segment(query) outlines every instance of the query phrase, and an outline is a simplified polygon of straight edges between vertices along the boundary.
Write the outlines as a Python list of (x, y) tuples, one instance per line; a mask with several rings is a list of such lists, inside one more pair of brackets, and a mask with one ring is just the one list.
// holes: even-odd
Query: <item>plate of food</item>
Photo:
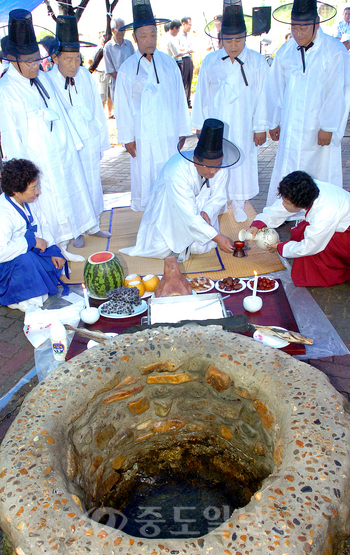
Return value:
[[(113, 305), (110, 300), (100, 305), (99, 310), (101, 316), (107, 318), (116, 319), (131, 318), (140, 314), (141, 314), (147, 310), (147, 303), (145, 300), (141, 300), (141, 305), (135, 305), (130, 308), (120, 305)], [(127, 312), (123, 312), (124, 309)], [(117, 310), (121, 310), (120, 312)]]
[(227, 277), (229, 278), (223, 278), (222, 280), (218, 280), (215, 284), (215, 287), (218, 291), (228, 293), (237, 293), (244, 290), (246, 287), (246, 283), (244, 280), (237, 278)]
[[(263, 343), (265, 345), (276, 348), (282, 348), (290, 344), (289, 342), (277, 336), (273, 335), (269, 335), (268, 333), (264, 333), (264, 329), (262, 326), (261, 329), (258, 329), (254, 332), (253, 337), (256, 341)], [(285, 328), (274, 326), (273, 330), (284, 332), (288, 332)], [(267, 332), (270, 330), (266, 330)]]
[(187, 278), (193, 290), (197, 293), (201, 293), (211, 291), (214, 287), (214, 281), (206, 277), (202, 276), (198, 277), (190, 278)]
[[(258, 276), (257, 292), (262, 293), (275, 291), (279, 286), (279, 284), (277, 280), (268, 278), (269, 277), (263, 276)], [(251, 290), (253, 290), (254, 283), (254, 279), (249, 279), (247, 282), (247, 287)]]

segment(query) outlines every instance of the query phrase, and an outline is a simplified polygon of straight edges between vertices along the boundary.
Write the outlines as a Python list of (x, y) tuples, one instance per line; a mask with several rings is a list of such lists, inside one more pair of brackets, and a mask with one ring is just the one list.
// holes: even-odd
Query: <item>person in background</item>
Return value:
[[(110, 148), (109, 133), (101, 99), (97, 86), (90, 72), (84, 67), (80, 66), (80, 46), (95, 46), (78, 40), (77, 20), (74, 16), (63, 15), (57, 17), (56, 35), (60, 42), (59, 50), (52, 56), (55, 66), (50, 73), (50, 78), (71, 122), (85, 147), (78, 152), (84, 172), (93, 208), (98, 222), (103, 209), (103, 193), (100, 175), (100, 161), (103, 157), (104, 152)], [(86, 232), (90, 235), (106, 238), (111, 236), (110, 232), (100, 230), (99, 224)], [(85, 246), (84, 234), (80, 234), (74, 241), (73, 245), (79, 248)]]
[[(347, 51), (339, 41), (323, 32), (319, 24), (323, 22), (323, 15), (329, 19), (335, 16), (336, 9), (327, 4), (324, 10), (321, 2), (314, 0), (294, 0), (293, 4), (282, 5), (273, 12), (274, 18), (282, 23), (291, 25), (292, 39), (284, 43), (278, 51), (268, 74), (267, 102), (268, 120), (271, 139), (280, 142), (270, 183), (267, 203), (268, 207), (276, 201), (278, 184), (284, 176), (295, 170), (307, 171), (313, 178), (342, 187), (341, 141), (346, 127), (350, 104), (350, 61)], [(320, 5), (319, 12), (316, 4)]]
[(167, 53), (168, 42), (169, 40), (170, 22), (168, 22), (164, 24), (163, 29), (164, 32), (161, 35), (159, 47), (159, 50), (165, 53)]
[[(41, 59), (47, 56), (40, 54), (30, 11), (20, 9), (11, 11), (9, 15), (8, 35), (2, 38), (0, 56), (10, 61), (8, 72), (0, 79), (0, 126), (2, 149), (7, 158), (18, 158), (31, 160), (39, 167), (41, 174), (40, 184), (41, 190), (37, 202), (49, 222), (55, 242), (60, 248), (65, 258), (71, 261), (83, 261), (84, 257), (67, 252), (69, 240), (75, 238), (98, 225), (98, 221), (87, 184), (78, 151), (83, 148), (82, 140), (71, 123), (54, 89), (50, 75), (39, 70)], [(58, 49), (59, 41), (56, 39), (49, 44), (52, 54)]]
[(344, 45), (348, 52), (350, 48), (350, 33), (346, 33), (342, 36), (341, 41), (343, 45)]
[(221, 30), (222, 22), (222, 15), (215, 15), (213, 21), (214, 29), (211, 31), (207, 47), (206, 49), (208, 53), (222, 48), (223, 46), (222, 42), (219, 39), (219, 35)]
[(111, 97), (110, 86), (111, 76), (106, 74), (104, 55), (104, 48), (106, 40), (106, 34), (103, 32), (99, 32), (99, 40), (100, 46), (95, 51), (88, 61), (90, 73), (95, 74), (97, 83), (104, 109), (107, 105), (108, 115), (108, 119), (114, 119), (113, 110), (113, 103)]
[(111, 98), (114, 105), (115, 99), (115, 87), (117, 75), (120, 67), (127, 58), (133, 55), (135, 51), (132, 42), (129, 40), (124, 38), (126, 32), (119, 30), (126, 24), (121, 18), (111, 20), (111, 26), (112, 36), (111, 40), (106, 43), (104, 49), (104, 54), (106, 73), (111, 76)]
[(265, 58), (258, 52), (248, 49), (246, 45), (247, 28), (252, 29), (251, 16), (244, 16), (241, 5), (226, 5), (224, 9), (221, 33), (223, 48), (208, 54), (202, 63), (199, 73), (192, 114), (192, 124), (197, 130), (201, 129), (205, 118), (215, 117), (223, 121), (225, 125), (224, 136), (238, 146), (243, 154), (243, 160), (229, 175), (227, 186), (227, 198), (231, 200), (236, 222), (243, 222), (248, 218), (244, 210), (245, 200), (252, 198), (259, 192), (257, 155), (259, 146), (267, 140), (265, 81), (269, 69)]
[(343, 13), (343, 20), (341, 20), (338, 24), (336, 34), (334, 35), (336, 39), (342, 40), (342, 36), (345, 34), (350, 34), (350, 7), (345, 7)]
[(272, 205), (264, 208), (263, 213), (257, 215), (249, 230), (255, 237), (258, 230), (264, 227), (276, 228), (283, 224), (290, 214), (303, 212), (305, 219), (292, 229), (290, 240), (276, 243), (267, 248), (272, 252), (278, 251), (281, 256), (294, 259), (291, 274), (294, 284), (301, 287), (312, 286), (328, 287), (350, 280), (350, 193), (341, 188), (331, 184), (312, 179), (305, 171), (295, 171), (283, 178), (278, 188), (278, 200)]
[[(155, 183), (138, 232), (136, 245), (119, 251), (128, 255), (163, 259), (176, 253), (178, 262), (186, 260), (193, 254), (203, 254), (218, 246), (223, 252), (233, 253), (233, 241), (220, 233), (218, 216), (224, 212), (226, 207), (225, 185), (229, 172), (228, 168), (239, 160), (239, 151), (236, 146), (223, 138), (224, 125), (222, 121), (212, 118), (205, 121), (200, 136), (191, 136), (181, 141), (178, 146), (179, 153), (171, 157), (164, 167)], [(187, 151), (187, 142), (191, 147)]]
[(152, 187), (162, 168), (167, 161), (176, 151), (179, 138), (190, 134), (191, 126), (181, 74), (173, 58), (157, 50), (157, 24), (163, 24), (165, 20), (154, 18), (150, 0), (133, 0), (133, 22), (121, 30), (134, 29), (134, 37), (139, 50), (123, 63), (118, 73), (115, 98), (117, 99), (116, 118), (119, 139), (131, 155), (131, 208), (136, 211), (145, 211)]
[(182, 68), (183, 64), (182, 59), (182, 54), (180, 53), (178, 40), (177, 42), (176, 38), (180, 31), (181, 26), (181, 22), (178, 20), (173, 20), (170, 24), (168, 41), (166, 53), (174, 59), (178, 65), (181, 72), (182, 72)]
[(68, 269), (65, 258), (59, 248), (55, 243), (49, 225), (36, 200), (39, 194), (40, 182), (40, 171), (31, 161), (22, 159), (12, 159), (5, 163), (0, 174), (1, 193), (0, 198), (0, 304), (10, 308), (24, 311), (31, 305), (41, 307), (49, 295), (54, 295), (59, 292), (57, 286), (60, 282), (64, 287), (63, 294), (68, 294), (68, 287), (59, 280), (64, 267), (68, 278)]
[(190, 17), (185, 17), (181, 19), (182, 27), (182, 31), (180, 31), (178, 35), (179, 49), (182, 56), (182, 60), (183, 64), (182, 69), (182, 78), (188, 105), (189, 108), (192, 108), (191, 101), (191, 88), (193, 76), (193, 68), (194, 68), (192, 59), (193, 47), (190, 35), (192, 25), (192, 21)]

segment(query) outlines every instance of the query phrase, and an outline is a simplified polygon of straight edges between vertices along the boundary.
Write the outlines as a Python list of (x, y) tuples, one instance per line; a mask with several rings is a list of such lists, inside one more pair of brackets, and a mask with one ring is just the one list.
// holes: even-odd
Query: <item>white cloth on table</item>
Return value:
[[(133, 256), (164, 258), (172, 252), (180, 254), (179, 260), (186, 260), (191, 254), (201, 254), (209, 251), (217, 244), (211, 240), (219, 233), (218, 217), (226, 208), (226, 183), (228, 172), (227, 168), (217, 172), (207, 185), (197, 171), (195, 165), (183, 158), (180, 154), (175, 154), (167, 163), (162, 170), (155, 184), (139, 228), (136, 245), (129, 248), (121, 249), (120, 252)], [(212, 225), (207, 224), (200, 214), (201, 211), (207, 212)]]
[[(305, 218), (309, 224), (305, 229), (304, 238), (301, 242), (293, 241), (288, 241), (283, 247), (283, 256), (287, 258), (294, 258), (316, 254), (324, 250), (335, 232), (344, 232), (350, 225), (350, 193), (341, 188), (315, 179), (316, 184), (319, 189), (320, 193), (318, 197), (313, 203)], [(279, 198), (273, 205), (264, 208), (263, 213), (257, 215), (254, 220), (264, 222), (267, 227), (276, 228), (280, 226), (287, 218), (291, 214), (282, 206), (283, 199)], [(305, 214), (306, 210), (301, 211)]]
[[(122, 64), (126, 59), (134, 54), (135, 50), (133, 45), (130, 40), (124, 39), (120, 46), (115, 40), (113, 36), (110, 41), (105, 44), (104, 49), (105, 70), (107, 74), (118, 73), (119, 69)], [(112, 101), (114, 98), (116, 80), (112, 76), (111, 89), (111, 93)]]
[[(270, 130), (280, 126), (280, 135), (278, 149), (270, 184), (267, 205), (273, 204), (277, 197), (277, 188), (281, 180), (292, 171), (301, 170), (310, 174), (314, 178), (342, 187), (341, 144), (348, 118), (350, 102), (350, 67), (348, 53), (342, 44), (336, 39), (326, 34), (319, 27), (314, 41), (314, 45), (305, 52), (305, 73), (303, 73), (302, 57), (296, 41), (292, 38), (280, 48), (269, 71), (267, 93), (268, 119)], [(327, 132), (333, 132), (330, 146), (319, 146), (317, 142), (320, 129)]]
[(241, 65), (237, 62), (232, 63), (230, 58), (222, 59), (228, 55), (224, 48), (208, 54), (203, 61), (200, 70), (193, 104), (192, 117), (192, 126), (197, 129), (202, 129), (204, 120), (208, 118), (217, 118), (224, 122), (224, 137), (238, 146), (243, 154), (243, 162), (230, 173), (227, 189), (228, 198), (232, 200), (244, 200), (252, 198), (259, 192), (258, 177), (257, 154), (258, 150), (253, 141), (254, 133), (267, 131), (266, 114), (265, 80), (269, 67), (265, 59), (261, 54), (249, 49), (245, 46), (239, 57), (242, 62), (248, 85), (246, 87), (241, 71)]
[[(153, 56), (154, 64), (141, 55), (139, 51), (125, 61), (118, 72), (115, 95), (116, 117), (119, 140), (124, 144), (136, 141), (136, 158), (130, 158), (131, 168), (131, 209), (138, 211), (145, 211), (152, 187), (162, 168), (172, 155), (176, 153), (179, 137), (189, 135), (191, 131), (190, 119), (180, 71), (175, 61), (167, 55), (156, 49)], [(157, 83), (156, 71), (160, 82)]]
[(47, 108), (35, 85), (31, 86), (30, 82), (10, 64), (9, 70), (0, 81), (0, 123), (1, 143), (6, 158), (21, 158), (31, 160), (40, 170), (40, 195), (37, 201), (50, 224), (50, 228), (57, 244), (78, 236), (98, 224), (77, 150), (83, 147), (83, 143), (70, 122), (47, 74), (40, 71), (38, 78), (51, 98), (46, 98)]
[(79, 154), (95, 214), (98, 219), (103, 210), (103, 193), (100, 175), (100, 161), (103, 157), (103, 153), (110, 148), (109, 132), (103, 106), (97, 86), (90, 72), (85, 67), (80, 67), (74, 79), (76, 85), (69, 84), (65, 90), (66, 78), (60, 73), (57, 63), (48, 75), (52, 81), (56, 91), (72, 123), (80, 137), (84, 145)]

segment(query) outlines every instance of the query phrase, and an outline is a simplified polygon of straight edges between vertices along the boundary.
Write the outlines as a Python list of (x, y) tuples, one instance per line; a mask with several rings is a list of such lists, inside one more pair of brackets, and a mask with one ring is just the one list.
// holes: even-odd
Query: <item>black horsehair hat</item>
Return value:
[(98, 45), (88, 42), (79, 40), (78, 30), (77, 23), (75, 16), (63, 15), (57, 16), (56, 27), (56, 34), (59, 40), (59, 52), (79, 52), (80, 46), (85, 47), (95, 47)]
[(316, 22), (316, 20), (319, 16), (319, 23), (323, 23), (335, 17), (337, 10), (335, 7), (317, 0), (294, 0), (293, 4), (291, 3), (283, 5), (274, 10), (272, 15), (276, 21), (291, 25), (309, 25)]
[(132, 29), (136, 30), (138, 28), (145, 26), (152, 25), (156, 26), (161, 24), (170, 23), (171, 20), (165, 19), (154, 18), (153, 12), (151, 7), (150, 0), (132, 0), (133, 22), (120, 28), (119, 31), (124, 31)]
[[(185, 159), (191, 162), (208, 167), (214, 167), (223, 168), (231, 166), (237, 163), (240, 158), (240, 150), (231, 142), (223, 138), (224, 124), (221, 120), (210, 118), (205, 120), (200, 135), (191, 135), (181, 140), (178, 144), (178, 151)], [(193, 161), (195, 156), (199, 161)], [(205, 164), (200, 163), (204, 158)], [(212, 159), (212, 163), (207, 162)]]
[[(223, 6), (222, 27), (221, 25), (220, 38), (222, 40), (230, 40), (239, 34), (243, 38), (252, 34), (252, 16), (244, 15), (242, 6), (239, 2), (232, 0), (224, 0)], [(215, 19), (208, 24), (206, 26), (204, 30), (206, 34), (212, 38), (218, 39), (217, 35), (212, 33), (215, 31)]]
[[(10, 61), (20, 61), (21, 56), (32, 55), (31, 61), (39, 61), (47, 57), (52, 53), (56, 52), (59, 46), (59, 42), (55, 35), (50, 31), (41, 27), (33, 26), (31, 12), (23, 9), (14, 9), (9, 14), (9, 18), (8, 25), (0, 29), (0, 33), (5, 28), (8, 34), (1, 39), (0, 58)], [(39, 45), (45, 46), (45, 53), (40, 52)], [(39, 41), (39, 36), (43, 37)]]

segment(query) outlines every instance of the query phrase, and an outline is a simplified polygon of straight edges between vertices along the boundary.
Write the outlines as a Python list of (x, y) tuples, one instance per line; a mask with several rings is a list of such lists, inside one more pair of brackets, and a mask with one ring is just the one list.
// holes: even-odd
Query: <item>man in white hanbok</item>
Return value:
[(9, 69), (0, 82), (0, 127), (2, 147), (7, 158), (22, 158), (31, 160), (39, 167), (41, 175), (40, 184), (40, 195), (36, 201), (49, 222), (55, 243), (59, 245), (65, 257), (72, 261), (83, 260), (83, 257), (67, 252), (68, 241), (99, 224), (94, 210), (77, 150), (83, 148), (82, 142), (69, 120), (47, 74), (39, 71), (40, 55), (32, 23), (30, 11), (22, 10), (13, 10), (10, 14), (10, 36), (6, 36), (2, 39), (0, 56), (11, 61)]
[(189, 137), (192, 147), (198, 142), (193, 151), (183, 150), (171, 157), (162, 170), (154, 186), (138, 232), (136, 246), (119, 250), (128, 255), (163, 259), (171, 254), (177, 254), (179, 261), (187, 260), (191, 254), (202, 254), (217, 246), (225, 252), (233, 252), (232, 240), (220, 234), (218, 216), (226, 209), (226, 184), (229, 168), (239, 160), (239, 150), (231, 143), (223, 138), (223, 122), (215, 119), (207, 119), (204, 124), (200, 137)]
[(156, 24), (168, 20), (155, 20), (148, 0), (133, 0), (134, 22), (120, 29), (124, 30), (134, 26), (134, 36), (138, 46), (138, 51), (123, 63), (118, 73), (116, 87), (116, 119), (119, 140), (124, 144), (131, 156), (131, 208), (136, 211), (144, 211), (150, 196), (151, 189), (163, 166), (175, 152), (179, 138), (188, 135), (191, 131), (189, 115), (180, 71), (174, 59), (156, 49)]
[[(52, 56), (55, 65), (49, 74), (56, 91), (72, 123), (84, 146), (78, 153), (81, 161), (93, 207), (98, 221), (103, 210), (103, 193), (100, 175), (100, 161), (103, 157), (104, 152), (110, 148), (109, 132), (106, 119), (97, 85), (89, 71), (80, 65), (80, 45), (93, 46), (89, 43), (79, 41), (76, 18), (72, 16), (58, 16), (56, 34), (60, 42), (59, 51)], [(112, 235), (108, 232), (95, 228), (88, 233), (106, 238)], [(80, 235), (72, 244), (77, 247), (83, 247), (85, 243), (84, 236)]]
[(242, 150), (244, 158), (240, 165), (231, 172), (227, 186), (227, 196), (232, 202), (235, 218), (238, 223), (247, 219), (244, 209), (244, 202), (259, 193), (257, 156), (258, 146), (266, 142), (266, 113), (265, 78), (269, 68), (264, 56), (246, 47), (247, 26), (252, 27), (250, 16), (244, 16), (241, 5), (224, 5), (222, 32), (223, 48), (207, 55), (201, 66), (194, 101), (192, 115), (192, 125), (197, 129), (201, 129), (205, 119), (212, 116), (225, 122), (224, 136), (235, 143)]
[[(336, 39), (324, 33), (319, 26), (323, 14), (334, 17), (336, 10), (330, 6), (328, 10), (317, 12), (316, 0), (309, 0), (300, 5), (298, 0), (292, 5), (282, 6), (273, 12), (274, 17), (279, 21), (291, 24), (292, 38), (283, 45), (277, 53), (269, 73), (267, 92), (268, 119), (271, 138), (279, 143), (275, 164), (270, 184), (267, 205), (273, 204), (277, 197), (277, 187), (283, 177), (295, 170), (305, 171), (314, 178), (342, 187), (341, 140), (344, 134), (349, 112), (350, 100), (350, 68), (349, 57), (345, 47)], [(285, 8), (290, 6), (289, 13)]]

